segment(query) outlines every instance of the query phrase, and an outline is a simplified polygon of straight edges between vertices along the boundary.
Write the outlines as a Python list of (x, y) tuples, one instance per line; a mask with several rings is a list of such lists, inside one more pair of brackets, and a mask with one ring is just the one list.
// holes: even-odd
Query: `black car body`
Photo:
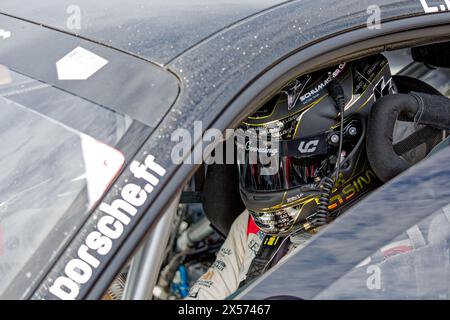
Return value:
[[(81, 29), (69, 27), (67, 21), (75, 11), (68, 10), (72, 1), (40, 1), (27, 6), (23, 1), (3, 0), (0, 6), (0, 29), (11, 33), (9, 37), (0, 40), (0, 63), (16, 73), (49, 86), (69, 95), (124, 116), (132, 123), (120, 140), (112, 144), (123, 154), (123, 165), (118, 166), (120, 171), (99, 200), (87, 209), (83, 207), (84, 200), (77, 199), (55, 222), (45, 241), (33, 252), (1, 294), (2, 298), (57, 299), (49, 290), (56, 281), (75, 281), (66, 274), (67, 266), (81, 262), (89, 267), (86, 274), (78, 280), (78, 290), (70, 297), (78, 299), (101, 297), (116, 274), (169, 206), (201, 161), (194, 149), (206, 144), (194, 130), (194, 121), (202, 120), (203, 130), (214, 127), (222, 131), (235, 126), (279, 88), (297, 75), (363, 55), (448, 39), (450, 9), (444, 1), (425, 0), (405, 1), (376, 1), (381, 17), (381, 28), (367, 28), (374, 11), (367, 10), (374, 1), (250, 1), (217, 1), (211, 4), (204, 0), (185, 2), (177, 1), (154, 2), (145, 0), (119, 1), (77, 1), (81, 12)], [(58, 73), (56, 63), (80, 46), (109, 62), (84, 80), (64, 79)], [(105, 212), (105, 205), (127, 200), (135, 203), (129, 209), (126, 217), (114, 218), (117, 223), (109, 236), (110, 248), (101, 252), (89, 251), (90, 264), (79, 255), (86, 247), (86, 240), (97, 232), (99, 220), (112, 215)], [(190, 146), (194, 152), (190, 165), (176, 165), (171, 160), (171, 152), (176, 142), (170, 140), (172, 132), (177, 128), (186, 129), (195, 137)], [(150, 181), (135, 176), (136, 167), (144, 164), (154, 178)], [(135, 197), (124, 199), (124, 188)], [(442, 195), (442, 201), (449, 201), (447, 193)]]

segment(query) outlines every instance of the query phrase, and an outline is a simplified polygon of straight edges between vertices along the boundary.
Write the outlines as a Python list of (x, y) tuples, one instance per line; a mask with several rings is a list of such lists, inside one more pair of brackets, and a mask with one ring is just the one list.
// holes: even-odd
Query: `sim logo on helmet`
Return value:
[(307, 153), (312, 153), (316, 151), (319, 143), (319, 140), (313, 140), (308, 142), (302, 141), (300, 144), (298, 149), (300, 153), (304, 154)]

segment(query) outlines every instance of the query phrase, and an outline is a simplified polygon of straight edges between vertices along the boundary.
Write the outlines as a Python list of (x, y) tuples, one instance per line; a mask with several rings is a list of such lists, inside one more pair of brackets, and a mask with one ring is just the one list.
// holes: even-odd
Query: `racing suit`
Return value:
[[(450, 260), (449, 256), (450, 232), (450, 205), (443, 208), (422, 222), (414, 226), (366, 259), (333, 285), (331, 290), (318, 296), (319, 299), (339, 299), (347, 297), (354, 297), (356, 291), (359, 298), (374, 299), (431, 298), (450, 299)], [(236, 291), (252, 273), (251, 267), (261, 253), (261, 246), (279, 245), (275, 251), (274, 258), (270, 260), (265, 259), (261, 261), (266, 265), (272, 266), (296, 248), (304, 245), (313, 235), (306, 233), (284, 239), (269, 236), (260, 231), (248, 213), (244, 211), (234, 222), (227, 238), (219, 251), (215, 262), (208, 270), (191, 288), (188, 299), (206, 300), (211, 299), (224, 299)], [(379, 284), (370, 285), (370, 272), (375, 265), (378, 269), (380, 274)]]
[[(224, 243), (218, 253), (215, 261), (205, 274), (193, 285), (190, 291), (188, 299), (197, 299), (202, 300), (217, 299), (217, 300), (225, 298), (234, 292), (249, 279), (249, 275), (254, 274), (255, 277), (259, 275), (267, 265), (271, 266), (276, 263), (289, 252), (293, 249), (303, 244), (313, 236), (309, 234), (303, 234), (293, 238), (281, 238), (267, 235), (259, 229), (246, 209), (234, 222)], [(261, 246), (267, 247), (269, 252), (274, 257), (267, 259), (262, 259), (260, 269), (250, 270), (251, 265), (253, 266), (255, 261), (261, 253)]]

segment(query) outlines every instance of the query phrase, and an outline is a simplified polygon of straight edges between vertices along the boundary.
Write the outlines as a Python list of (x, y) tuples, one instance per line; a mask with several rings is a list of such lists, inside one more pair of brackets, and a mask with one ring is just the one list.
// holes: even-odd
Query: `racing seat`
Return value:
[(207, 171), (202, 193), (203, 199), (203, 208), (206, 216), (215, 230), (220, 234), (226, 238), (233, 222), (245, 209), (245, 207), (241, 199), (239, 191), (239, 184), (238, 169), (236, 165), (224, 164), (214, 164), (207, 167)]

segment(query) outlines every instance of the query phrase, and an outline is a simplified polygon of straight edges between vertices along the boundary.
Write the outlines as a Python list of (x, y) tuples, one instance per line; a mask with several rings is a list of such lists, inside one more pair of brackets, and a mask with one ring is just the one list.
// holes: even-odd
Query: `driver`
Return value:
[[(191, 288), (188, 299), (224, 299), (242, 286), (252, 281), (281, 260), (286, 254), (303, 245), (315, 234), (357, 201), (382, 184), (373, 169), (366, 153), (366, 137), (368, 117), (375, 102), (390, 94), (397, 93), (387, 60), (381, 53), (362, 59), (337, 65), (296, 78), (260, 109), (243, 122), (235, 138), (237, 149), (241, 196), (246, 209), (235, 221), (212, 266)], [(409, 152), (405, 159), (409, 157), (410, 163), (418, 162), (417, 153)]]

